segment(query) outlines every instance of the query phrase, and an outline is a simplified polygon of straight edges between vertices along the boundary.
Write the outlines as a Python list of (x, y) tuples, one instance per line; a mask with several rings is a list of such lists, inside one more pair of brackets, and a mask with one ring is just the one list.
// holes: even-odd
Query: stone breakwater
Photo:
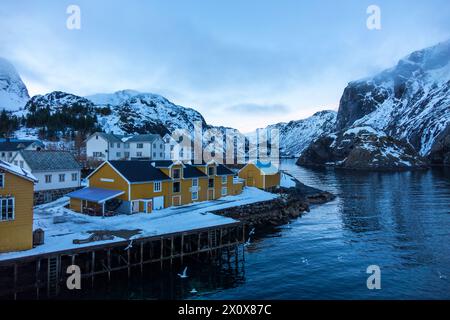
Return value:
[(239, 220), (243, 222), (248, 226), (253, 227), (276, 226), (286, 224), (292, 219), (296, 219), (306, 212), (309, 212), (311, 204), (322, 204), (335, 199), (334, 195), (328, 192), (309, 187), (297, 181), (296, 182), (296, 187), (286, 188), (282, 187), (269, 190), (280, 195), (280, 197), (274, 200), (264, 201), (239, 207), (214, 211), (214, 213)]

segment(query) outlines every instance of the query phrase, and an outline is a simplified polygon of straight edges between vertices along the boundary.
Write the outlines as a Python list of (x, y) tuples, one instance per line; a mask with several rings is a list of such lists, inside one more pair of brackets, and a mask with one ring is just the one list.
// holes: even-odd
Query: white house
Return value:
[(124, 142), (129, 148), (130, 159), (164, 160), (165, 158), (165, 145), (163, 140), (160, 135), (156, 134), (144, 134), (142, 135), (136, 135), (129, 138), (125, 138)]
[(96, 132), (87, 138), (86, 143), (86, 151), (87, 159), (93, 159), (101, 161), (112, 160), (123, 160), (129, 158), (129, 153), (125, 149), (125, 145), (122, 140), (123, 136), (114, 135), (101, 132)]
[(12, 163), (32, 173), (38, 181), (35, 185), (35, 204), (39, 204), (49, 202), (55, 200), (60, 197), (79, 188), (81, 185), (80, 181), (81, 177), (81, 167), (74, 157), (70, 152), (60, 151), (42, 151), (22, 150), (13, 158)]
[[(164, 143), (165, 147), (165, 160), (182, 160), (189, 161), (193, 159), (193, 150), (191, 146), (190, 147), (191, 142), (190, 137), (185, 137), (187, 136), (182, 135), (178, 138), (182, 141), (178, 142), (169, 134), (166, 134), (163, 138)], [(184, 138), (188, 140), (183, 143)]]
[(43, 143), (37, 140), (23, 140), (6, 138), (0, 142), (0, 160), (11, 163), (12, 159), (16, 156), (19, 151), (24, 150), (40, 150), (44, 148)]

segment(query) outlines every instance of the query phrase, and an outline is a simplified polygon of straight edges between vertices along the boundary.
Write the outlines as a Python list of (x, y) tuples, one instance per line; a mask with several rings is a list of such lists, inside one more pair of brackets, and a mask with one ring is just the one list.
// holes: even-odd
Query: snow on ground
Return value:
[(54, 252), (69, 249), (79, 248), (108, 243), (121, 242), (124, 238), (116, 237), (112, 240), (94, 242), (80, 245), (73, 244), (73, 239), (86, 239), (92, 234), (88, 231), (101, 231), (135, 230), (140, 229), (140, 233), (130, 238), (135, 239), (140, 238), (215, 226), (223, 225), (235, 222), (237, 220), (209, 213), (212, 211), (275, 199), (278, 195), (266, 192), (256, 188), (246, 187), (240, 195), (224, 197), (216, 200), (190, 204), (185, 206), (168, 208), (147, 214), (121, 215), (106, 218), (89, 216), (74, 212), (64, 207), (70, 201), (66, 196), (54, 202), (35, 207), (34, 216), (34, 230), (41, 228), (45, 233), (45, 244), (26, 251), (14, 252), (0, 254), (0, 261), (34, 255)]

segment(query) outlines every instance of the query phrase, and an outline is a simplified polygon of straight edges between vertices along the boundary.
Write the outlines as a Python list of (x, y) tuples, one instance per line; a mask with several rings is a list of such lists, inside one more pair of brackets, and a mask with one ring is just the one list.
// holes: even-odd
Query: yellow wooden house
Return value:
[(33, 205), (34, 185), (37, 181), (35, 177), (27, 171), (21, 168), (0, 160), (0, 252), (17, 251), (31, 249), (33, 245), (32, 235), (33, 231)]
[(242, 184), (233, 182), (234, 172), (222, 165), (215, 163), (196, 165), (179, 161), (162, 160), (164, 161), (106, 161), (87, 177), (89, 187), (67, 194), (70, 198), (70, 208), (75, 211), (95, 215), (106, 215), (118, 213), (132, 214), (140, 212), (147, 213), (164, 208), (189, 204), (195, 202), (218, 199), (223, 196), (232, 195), (242, 192)]
[(245, 181), (246, 186), (255, 187), (266, 190), (267, 189), (280, 186), (280, 179), (281, 175), (277, 167), (276, 167), (270, 162), (262, 162), (258, 160), (247, 163), (239, 172), (238, 176)]

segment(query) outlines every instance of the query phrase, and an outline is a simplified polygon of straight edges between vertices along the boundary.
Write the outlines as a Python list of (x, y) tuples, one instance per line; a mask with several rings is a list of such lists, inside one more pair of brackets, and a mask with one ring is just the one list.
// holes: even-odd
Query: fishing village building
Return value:
[(248, 163), (239, 171), (238, 176), (245, 181), (246, 186), (255, 187), (265, 190), (271, 188), (280, 186), (280, 182), (281, 176), (279, 171), (277, 167), (270, 162), (261, 162), (260, 160), (256, 160)]
[[(44, 149), (44, 144), (37, 140), (29, 140), (13, 139), (8, 138), (0, 140), (0, 160), (8, 162), (12, 162), (14, 157), (22, 150), (39, 150)], [(18, 167), (19, 163), (13, 163)]]
[(33, 194), (34, 184), (38, 181), (31, 173), (21, 168), (6, 162), (0, 160), (0, 252), (17, 251), (31, 249), (33, 245)]
[(131, 160), (127, 161), (107, 161), (102, 164), (87, 177), (89, 187), (68, 194), (71, 210), (92, 215), (113, 215), (119, 213), (129, 214), (136, 213), (150, 213), (155, 210), (209, 200), (214, 200), (225, 196), (238, 194), (242, 192), (243, 184), (234, 178), (234, 172), (223, 165), (215, 162), (203, 163), (198, 165), (176, 161), (148, 161)]
[(52, 151), (44, 150), (40, 151), (26, 150), (21, 150), (13, 159), (13, 164), (18, 163), (20, 167), (32, 173), (38, 180), (35, 186), (34, 192), (34, 204), (36, 205), (50, 202), (55, 200), (76, 189), (80, 188), (81, 182), (81, 166), (70, 152), (62, 151)]

